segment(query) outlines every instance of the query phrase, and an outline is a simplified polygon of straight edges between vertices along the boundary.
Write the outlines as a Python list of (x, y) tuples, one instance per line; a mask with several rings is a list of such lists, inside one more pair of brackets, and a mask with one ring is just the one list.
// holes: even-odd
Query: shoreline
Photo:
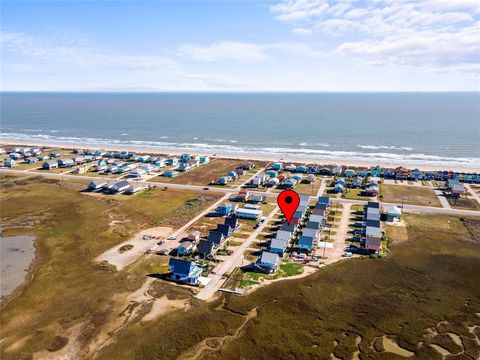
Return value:
[(93, 145), (89, 144), (81, 145), (77, 143), (42, 141), (25, 141), (2, 139), (0, 142), (0, 146), (35, 146), (68, 149), (86, 148), (94, 150), (117, 151), (132, 151), (142, 153), (160, 155), (172, 155), (177, 156), (186, 153), (202, 154), (217, 158), (245, 160), (252, 160), (273, 162), (312, 163), (318, 163), (321, 165), (339, 165), (347, 167), (370, 167), (378, 165), (385, 168), (395, 168), (402, 166), (413, 169), (417, 168), (424, 171), (442, 171), (444, 170), (468, 173), (475, 172), (477, 166), (453, 165), (423, 165), (406, 161), (401, 163), (389, 162), (358, 161), (345, 159), (346, 160), (332, 160), (319, 155), (310, 157), (298, 156), (288, 156), (247, 153), (238, 154), (219, 151), (205, 150), (199, 151), (184, 149), (180, 150), (172, 148), (159, 148), (142, 145), (125, 144), (123, 145)]

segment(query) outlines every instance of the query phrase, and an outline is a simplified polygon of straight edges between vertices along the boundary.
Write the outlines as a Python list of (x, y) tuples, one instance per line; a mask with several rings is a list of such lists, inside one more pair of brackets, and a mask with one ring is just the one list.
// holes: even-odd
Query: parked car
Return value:
[(168, 240), (176, 240), (177, 239), (176, 236), (171, 236), (166, 239)]
[(318, 260), (318, 258), (316, 257), (311, 257), (310, 261), (311, 260), (313, 262), (317, 262)]
[(351, 257), (354, 255), (350, 252), (345, 251), (342, 256), (345, 257)]

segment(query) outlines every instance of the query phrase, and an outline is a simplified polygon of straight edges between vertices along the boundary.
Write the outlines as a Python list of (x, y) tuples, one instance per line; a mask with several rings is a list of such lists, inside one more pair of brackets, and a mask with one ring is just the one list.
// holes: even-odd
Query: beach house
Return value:
[(259, 218), (259, 217), (263, 215), (263, 213), (261, 210), (257, 210), (242, 208), (238, 208), (236, 211), (236, 215), (238, 218), (254, 220)]
[(56, 168), (58, 168), (58, 163), (55, 161), (51, 161), (43, 163), (42, 168), (46, 170), (50, 170)]
[(250, 192), (245, 189), (241, 188), (243, 189), (240, 189), (238, 194), (236, 198), (237, 201), (242, 201), (244, 202), (248, 200), (249, 198)]
[(5, 166), (12, 168), (17, 166), (16, 160), (11, 158), (8, 158), (5, 162)]
[(208, 234), (208, 240), (212, 242), (217, 245), (221, 245), (224, 242), (225, 238), (225, 237), (222, 232), (221, 232), (214, 230), (210, 230)]
[(210, 160), (208, 156), (204, 155), (201, 155), (199, 158), (200, 165), (201, 163), (202, 165), (205, 164), (209, 163)]
[(271, 273), (275, 272), (276, 269), (279, 264), (280, 260), (280, 256), (276, 253), (268, 252), (267, 251), (263, 251), (261, 255), (258, 259), (256, 263), (257, 266), (261, 268), (264, 272)]
[(90, 190), (94, 191), (102, 189), (106, 184), (107, 186), (107, 182), (102, 180), (97, 180), (99, 181), (91, 181), (88, 185), (87, 187), (89, 191)]
[(183, 241), (177, 248), (177, 255), (180, 256), (186, 256), (190, 255), (194, 252), (196, 248), (196, 244), (193, 242), (187, 241)]
[(162, 175), (163, 176), (172, 178), (177, 176), (178, 174), (179, 173), (173, 170), (166, 170), (168, 171), (164, 171)]
[(280, 162), (277, 162), (273, 164), (272, 167), (273, 170), (277, 170), (278, 171), (282, 170), (283, 166), (284, 165)]
[(296, 166), (293, 164), (287, 164), (284, 169), (287, 171), (294, 172), (296, 171)]
[(26, 164), (34, 164), (38, 162), (38, 159), (36, 158), (30, 157), (32, 158), (25, 158), (24, 161)]
[(270, 252), (280, 254), (282, 257), (285, 251), (286, 251), (287, 243), (286, 241), (278, 239), (272, 239), (270, 243), (269, 248)]
[(198, 285), (198, 279), (202, 272), (202, 268), (198, 267), (195, 262), (176, 258), (170, 258), (169, 263), (170, 273), (171, 271), (170, 279), (176, 282), (183, 283), (191, 285)]
[(227, 216), (231, 213), (232, 209), (232, 205), (228, 203), (225, 203), (221, 204), (215, 209), (216, 213), (222, 216)]
[(59, 167), (73, 167), (75, 164), (74, 160), (72, 159), (61, 159), (57, 161)]
[(116, 183), (111, 187), (111, 191), (115, 193), (121, 193), (126, 191), (130, 186), (130, 184), (126, 181), (120, 181)]

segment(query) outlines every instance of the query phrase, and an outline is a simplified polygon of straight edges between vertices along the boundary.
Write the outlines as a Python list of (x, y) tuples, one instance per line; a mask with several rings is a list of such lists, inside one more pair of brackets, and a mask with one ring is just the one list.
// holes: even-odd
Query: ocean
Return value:
[(453, 165), (480, 169), (480, 93), (206, 93), (1, 93), (1, 106), (0, 141), (36, 142), (103, 146), (142, 147), (147, 149), (234, 154), (340, 161), (371, 162), (400, 164), (446, 166)]

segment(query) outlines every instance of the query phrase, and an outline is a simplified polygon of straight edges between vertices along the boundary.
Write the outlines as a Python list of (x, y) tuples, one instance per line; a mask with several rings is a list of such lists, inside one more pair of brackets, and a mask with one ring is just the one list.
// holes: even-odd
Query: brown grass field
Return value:
[[(179, 184), (194, 185), (209, 185), (212, 181), (216, 181), (220, 177), (225, 175), (230, 171), (241, 165), (246, 161), (229, 159), (215, 159), (206, 165), (202, 165), (184, 173), (180, 173), (176, 178), (168, 178), (161, 176), (156, 177), (150, 180), (152, 181), (165, 182), (170, 182)], [(232, 184), (238, 185), (242, 183), (239, 179)]]
[[(363, 259), (341, 262), (305, 278), (277, 283), (263, 287), (244, 297), (224, 296), (212, 304), (200, 303), (189, 312), (176, 312), (153, 323), (132, 326), (120, 334), (116, 342), (99, 353), (99, 359), (169, 359), (173, 358), (228, 359), (330, 359), (332, 353), (339, 359), (351, 359), (356, 351), (360, 359), (401, 359), (398, 355), (386, 351), (380, 339), (387, 334), (402, 348), (414, 354), (415, 358), (440, 360), (444, 357), (433, 346), (438, 343), (460, 359), (477, 359), (480, 352), (474, 333), (469, 331), (469, 326), (480, 325), (480, 288), (477, 283), (480, 269), (480, 239), (474, 236), (480, 226), (480, 221), (444, 216), (405, 215), (406, 228), (389, 231), (400, 238), (392, 241), (392, 256), (382, 259)], [(453, 333), (460, 337), (463, 346), (455, 346), (447, 333)]]
[(428, 206), (441, 207), (441, 204), (436, 195), (433, 189), (421, 187), (413, 186), (391, 185), (381, 184), (380, 190), (380, 194), (383, 195), (382, 201), (390, 203), (396, 203), (401, 204), (403, 200), (406, 204)]

